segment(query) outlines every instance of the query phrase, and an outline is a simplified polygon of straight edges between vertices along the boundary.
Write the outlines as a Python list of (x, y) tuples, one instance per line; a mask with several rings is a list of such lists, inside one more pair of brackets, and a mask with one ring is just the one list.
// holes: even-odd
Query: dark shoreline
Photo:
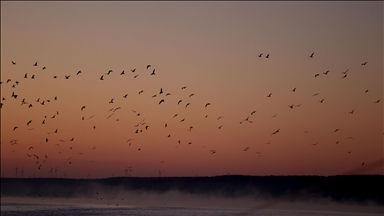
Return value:
[(359, 175), (321, 176), (253, 176), (230, 175), (226, 176), (202, 177), (120, 177), (97, 179), (32, 178), (1, 178), (1, 197), (54, 197), (73, 198), (80, 196), (91, 197), (98, 193), (108, 193), (112, 194), (122, 191), (127, 191), (141, 193), (145, 192), (161, 194), (171, 191), (176, 191), (190, 195), (233, 198), (273, 199), (281, 199), (292, 201), (315, 200), (321, 198), (326, 198), (336, 202), (349, 202), (362, 204), (373, 203), (380, 205), (384, 205), (384, 183), (384, 175)]

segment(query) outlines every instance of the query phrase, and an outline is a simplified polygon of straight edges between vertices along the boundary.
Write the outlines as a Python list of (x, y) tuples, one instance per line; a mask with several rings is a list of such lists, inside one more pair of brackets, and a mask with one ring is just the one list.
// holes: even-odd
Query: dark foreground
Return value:
[(159, 178), (153, 177), (123, 177), (100, 179), (74, 179), (52, 178), (1, 178), (1, 197), (42, 197), (61, 198), (94, 197), (102, 193), (107, 193), (111, 194), (124, 192), (147, 193), (163, 194), (171, 191), (175, 191), (184, 194), (208, 197), (241, 198), (262, 199), (270, 200), (303, 201), (311, 199), (324, 198), (337, 202), (360, 203), (358, 204), (372, 203), (380, 205), (384, 205), (383, 183), (384, 179), (384, 175), (351, 175), (347, 176), (331, 176), (327, 177), (319, 176), (227, 176), (205, 177), (163, 177)]

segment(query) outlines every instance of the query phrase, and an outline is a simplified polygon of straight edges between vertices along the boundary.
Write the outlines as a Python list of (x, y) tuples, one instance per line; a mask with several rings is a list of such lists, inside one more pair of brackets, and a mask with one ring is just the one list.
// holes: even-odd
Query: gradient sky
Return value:
[[(52, 169), (57, 168), (57, 176), (74, 178), (124, 176), (125, 167), (132, 167), (131, 176), (158, 176), (160, 170), (163, 176), (207, 176), (229, 174), (260, 175), (339, 175), (383, 157), (383, 2), (123, 2), (7, 2), (1, 1), (1, 96), (3, 105), (1, 109), (1, 162), (2, 176), (15, 177), (15, 168), (24, 169), (24, 176), (49, 177)], [(371, 174), (383, 174), (383, 167), (363, 172)], [(156, 76), (149, 75), (156, 68)], [(12, 99), (12, 91), (19, 96)], [(28, 104), (20, 105), (23, 98)], [(39, 98), (45, 105), (35, 102)], [(279, 128), (278, 134), (270, 135)], [(108, 110), (122, 107), (114, 112)], [(17, 144), (12, 145), (12, 140), (17, 140)], [(165, 99), (164, 103), (158, 104), (161, 99)], [(159, 95), (160, 87), (164, 93)], [(143, 132), (135, 133), (137, 128)]]

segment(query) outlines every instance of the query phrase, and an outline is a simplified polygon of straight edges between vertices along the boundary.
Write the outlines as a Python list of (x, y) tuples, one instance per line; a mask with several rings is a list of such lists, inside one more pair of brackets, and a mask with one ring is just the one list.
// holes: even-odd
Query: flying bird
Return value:
[(79, 75), (81, 72), (81, 70), (77, 72), (76, 75)]
[(182, 90), (187, 88), (187, 86), (184, 86), (181, 88)]
[(152, 73), (149, 75), (155, 75), (155, 69), (153, 69)]
[(212, 105), (209, 103), (208, 103), (204, 106), (207, 107), (208, 105)]
[(314, 52), (308, 57), (313, 58)]
[(295, 92), (296, 91), (296, 87), (291, 91)]
[(265, 97), (271, 97), (272, 92), (271, 94), (270, 92), (270, 94)]
[(124, 69), (120, 74), (120, 75), (124, 75), (125, 73)]
[(127, 98), (128, 94), (126, 94), (122, 97)]
[(315, 78), (320, 75), (321, 74), (315, 74)]
[(136, 68), (132, 69), (131, 68), (131, 72), (135, 72), (136, 70)]
[(160, 105), (163, 101), (164, 103), (164, 99), (163, 99), (162, 100), (161, 99), (159, 103)]
[(36, 63), (32, 66), (38, 66), (38, 62), (34, 62)]
[(112, 98), (109, 103), (113, 103), (114, 98)]
[(262, 54), (264, 53), (262, 53), (258, 55), (258, 57), (262, 57)]
[(13, 61), (12, 60), (12, 64), (15, 65), (17, 63)]
[(360, 65), (365, 65), (369, 62), (365, 62)]
[(85, 106), (82, 106), (81, 109), (82, 112), (85, 108)]
[(330, 70), (325, 71), (327, 72), (323, 72), (323, 74), (327, 75), (330, 71)]
[(179, 100), (178, 103), (178, 105), (183, 101), (181, 100)]
[(100, 80), (105, 80), (103, 79), (104, 75), (103, 74), (100, 78)]
[(267, 54), (266, 58), (269, 58), (269, 55), (271, 54)]
[(378, 100), (373, 103), (379, 103), (381, 99)]
[(280, 128), (279, 129), (272, 133), (271, 135), (277, 134), (279, 132)]
[(151, 65), (147, 65), (146, 69), (149, 69), (147, 68), (151, 67)]
[(27, 125), (28, 127), (31, 122), (32, 124), (32, 120), (29, 120), (27, 123)]

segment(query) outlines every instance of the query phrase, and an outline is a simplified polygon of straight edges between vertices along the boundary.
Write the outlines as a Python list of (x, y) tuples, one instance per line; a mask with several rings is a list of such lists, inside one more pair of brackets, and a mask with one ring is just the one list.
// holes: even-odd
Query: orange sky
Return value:
[[(24, 176), (49, 177), (51, 168), (57, 168), (58, 177), (87, 178), (89, 173), (93, 177), (125, 176), (124, 169), (132, 166), (131, 176), (158, 176), (161, 170), (163, 176), (220, 175), (228, 173), (250, 175), (338, 175), (383, 157), (383, 2), (129, 2), (1, 2), (1, 95), (2, 99), (1, 118), (1, 167), (3, 176), (12, 177), (16, 175), (15, 168), (24, 169)], [(383, 174), (383, 167), (364, 173)], [(39, 98), (46, 101), (44, 106), (35, 101)], [(12, 99), (12, 91), (19, 96)], [(21, 105), (23, 98), (28, 104)], [(278, 134), (270, 135), (279, 128)], [(119, 106), (115, 112), (108, 111)], [(12, 140), (17, 140), (17, 144), (12, 145)], [(149, 75), (155, 69), (156, 75)], [(164, 93), (159, 95), (160, 87)]]

